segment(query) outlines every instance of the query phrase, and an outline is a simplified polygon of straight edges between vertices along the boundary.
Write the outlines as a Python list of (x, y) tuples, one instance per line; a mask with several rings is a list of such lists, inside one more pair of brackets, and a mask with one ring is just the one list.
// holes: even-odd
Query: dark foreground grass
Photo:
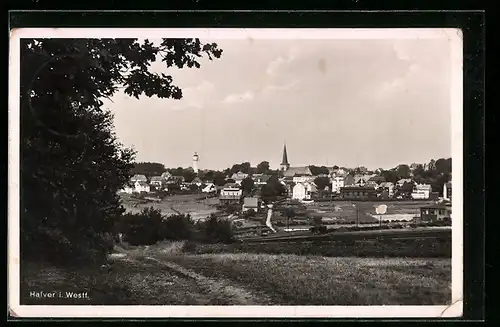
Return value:
[[(123, 260), (112, 263), (110, 269), (90, 268), (61, 268), (42, 266), (38, 264), (25, 264), (22, 269), (21, 286), (21, 305), (28, 305), (224, 305), (231, 304), (232, 300), (223, 293), (213, 289), (213, 285), (200, 282), (177, 274), (156, 263), (132, 260)], [(65, 297), (66, 292), (88, 293), (89, 299), (69, 299)], [(38, 298), (30, 296), (30, 292), (55, 292), (56, 298)], [(63, 297), (58, 297), (60, 292)]]
[(424, 258), (451, 258), (451, 239), (447, 238), (426, 238), (424, 239), (355, 240), (323, 241), (295, 242), (246, 243), (222, 244), (211, 244), (189, 243), (185, 246), (185, 251), (193, 254), (228, 253), (292, 254), (301, 255), (316, 255), (330, 257), (401, 257)]
[(180, 265), (209, 277), (230, 279), (244, 287), (250, 287), (268, 293), (273, 299), (274, 304), (285, 305), (442, 305), (449, 304), (451, 297), (451, 263), (449, 259), (412, 259), (392, 258), (388, 259), (374, 258), (332, 258), (309, 256), (254, 254), (207, 254), (199, 255), (176, 256), (169, 259)]

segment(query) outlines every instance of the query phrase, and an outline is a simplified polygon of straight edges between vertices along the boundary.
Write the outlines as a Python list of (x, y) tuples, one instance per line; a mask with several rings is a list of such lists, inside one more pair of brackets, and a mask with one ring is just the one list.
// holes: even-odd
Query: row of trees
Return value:
[(233, 234), (231, 222), (227, 220), (220, 219), (214, 215), (210, 216), (208, 220), (195, 222), (189, 215), (179, 214), (168, 216), (162, 215), (161, 210), (152, 207), (143, 209), (140, 213), (133, 214), (131, 213), (124, 214), (116, 220), (114, 227), (114, 236), (122, 234), (122, 240), (132, 245), (151, 245), (164, 240), (182, 240), (213, 243), (229, 243), (233, 241)]

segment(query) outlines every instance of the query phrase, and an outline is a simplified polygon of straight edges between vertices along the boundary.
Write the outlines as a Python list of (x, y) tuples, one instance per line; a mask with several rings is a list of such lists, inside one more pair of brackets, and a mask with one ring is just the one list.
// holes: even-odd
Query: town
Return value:
[[(328, 225), (332, 228), (351, 224), (362, 225), (367, 228), (383, 221), (386, 227), (390, 223), (432, 223), (451, 224), (451, 159), (437, 159), (424, 164), (401, 165), (389, 170), (378, 169), (372, 172), (364, 167), (353, 168), (316, 166), (312, 165), (300, 167), (290, 166), (286, 146), (284, 144), (280, 167), (275, 170), (270, 169), (269, 163), (265, 161), (254, 167), (247, 163), (237, 164), (221, 172), (199, 169), (199, 154), (193, 155), (191, 168), (166, 169), (161, 163), (138, 163), (134, 169), (135, 173), (128, 186), (123, 189), (119, 193), (133, 195), (131, 199), (139, 197), (143, 200), (142, 207), (148, 204), (154, 207), (156, 202), (168, 201), (168, 198), (184, 195), (183, 199), (201, 199), (220, 210), (205, 210), (205, 216), (197, 214), (195, 207), (187, 212), (202, 220), (206, 219), (210, 214), (219, 213), (233, 222), (233, 228), (241, 235), (248, 236), (260, 233), (264, 236), (276, 231), (277, 226), (286, 226), (283, 231), (288, 232), (326, 230), (317, 226)], [(382, 216), (376, 214), (375, 210), (378, 205), (388, 205), (390, 210)], [(274, 204), (272, 222), (265, 222), (270, 210)], [(298, 214), (301, 208), (305, 208), (307, 212), (300, 218)], [(282, 221), (281, 216), (285, 216), (286, 223)], [(144, 166), (155, 166), (152, 170)], [(135, 208), (141, 207), (136, 201)]]

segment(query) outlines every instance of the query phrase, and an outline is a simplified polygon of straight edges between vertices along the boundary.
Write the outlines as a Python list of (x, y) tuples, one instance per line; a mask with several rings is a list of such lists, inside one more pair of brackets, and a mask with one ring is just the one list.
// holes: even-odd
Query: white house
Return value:
[(293, 187), (292, 194), (292, 199), (302, 200), (306, 200), (311, 199), (313, 194), (317, 192), (317, 187), (312, 183), (298, 183)]
[(430, 194), (432, 191), (431, 185), (425, 184), (416, 184), (413, 191), (411, 194), (412, 198), (415, 199), (429, 199), (430, 195)]
[(334, 193), (340, 193), (340, 190), (343, 186), (344, 188), (344, 177), (340, 176), (335, 176), (331, 178), (332, 187), (331, 190)]
[(242, 189), (238, 186), (240, 185), (236, 185), (232, 184), (234, 185), (228, 185), (221, 189), (220, 195), (226, 197), (241, 197), (242, 195)]
[(136, 181), (134, 184), (135, 192), (139, 192), (137, 193), (144, 192), (150, 192), (150, 185), (146, 182), (140, 181)]
[(136, 181), (146, 182), (148, 181), (146, 176), (141, 174), (136, 174), (129, 180), (133, 183), (138, 182)]
[(207, 193), (215, 193), (217, 191), (217, 187), (212, 183), (208, 183), (202, 190), (202, 192)]
[(231, 177), (238, 185), (241, 185), (242, 181), (250, 175), (245, 173), (241, 172), (234, 173)]

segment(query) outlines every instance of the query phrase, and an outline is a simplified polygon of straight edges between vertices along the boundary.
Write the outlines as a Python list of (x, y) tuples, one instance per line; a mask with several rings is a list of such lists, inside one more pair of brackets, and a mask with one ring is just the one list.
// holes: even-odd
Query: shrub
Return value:
[(203, 240), (210, 243), (232, 243), (234, 240), (234, 236), (232, 228), (230, 221), (218, 219), (217, 216), (212, 214), (209, 219), (199, 224), (201, 228), (201, 233), (203, 236)]
[(161, 240), (187, 240), (191, 239), (193, 232), (194, 224), (189, 214), (188, 215), (180, 214), (172, 215), (168, 217), (163, 219), (159, 235)]

